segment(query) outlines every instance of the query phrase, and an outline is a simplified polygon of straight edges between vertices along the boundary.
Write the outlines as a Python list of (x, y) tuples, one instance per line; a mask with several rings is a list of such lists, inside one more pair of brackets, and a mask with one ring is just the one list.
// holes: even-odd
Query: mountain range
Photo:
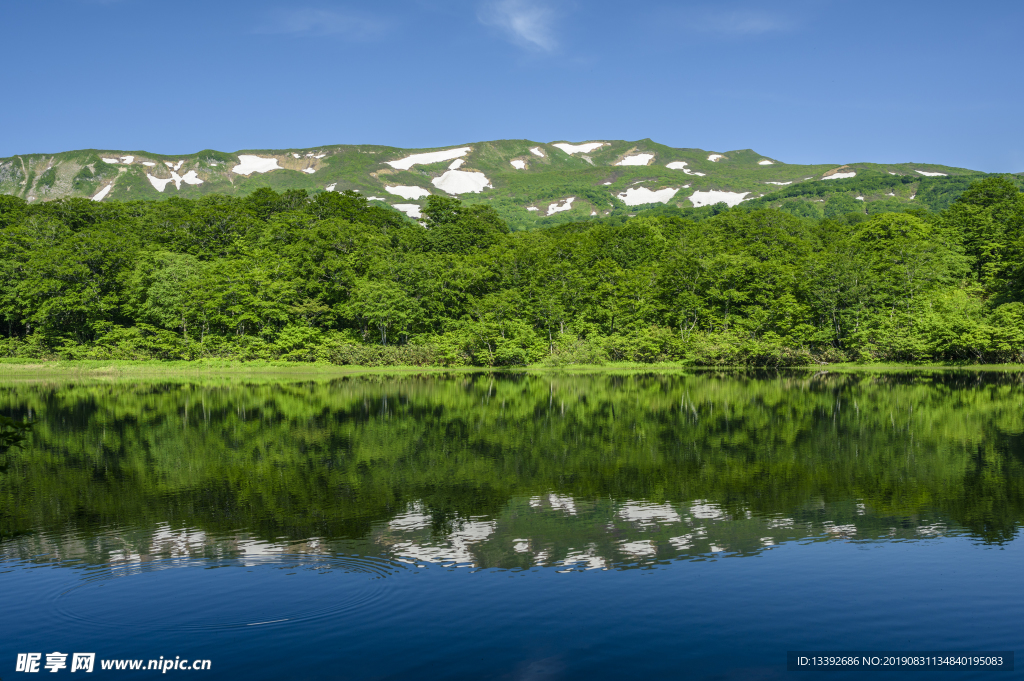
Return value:
[(245, 195), (260, 187), (311, 192), (352, 190), (415, 217), (430, 194), (455, 195), (468, 204), (487, 202), (516, 230), (597, 216), (630, 215), (646, 210), (681, 211), (723, 203), (730, 206), (746, 203), (768, 205), (811, 217), (821, 217), (830, 202), (842, 204), (842, 210), (873, 212), (919, 208), (940, 209), (973, 180), (986, 176), (983, 172), (928, 163), (864, 163), (793, 164), (749, 150), (720, 151), (669, 147), (646, 139), (637, 141), (597, 140), (579, 143), (506, 140), (479, 142), (441, 149), (407, 149), (375, 145), (334, 145), (303, 149), (224, 151), (207, 150), (185, 155), (165, 155), (141, 151), (88, 149), (51, 154), (25, 154), (0, 159), (0, 192), (35, 202), (70, 197), (87, 197), (99, 201), (153, 200), (178, 196), (195, 198), (210, 193)]

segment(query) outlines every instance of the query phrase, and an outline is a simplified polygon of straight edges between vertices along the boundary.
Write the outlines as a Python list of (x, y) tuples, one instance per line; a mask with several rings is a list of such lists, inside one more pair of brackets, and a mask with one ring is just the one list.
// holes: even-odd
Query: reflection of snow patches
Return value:
[(553, 493), (548, 495), (548, 500), (550, 505), (553, 510), (560, 510), (572, 515), (576, 514), (574, 499), (569, 496), (563, 496)]
[(725, 518), (726, 514), (722, 510), (717, 504), (707, 502), (706, 500), (697, 500), (691, 505), (690, 512), (693, 518), (717, 520)]
[(513, 541), (515, 542), (513, 546), (514, 551), (518, 553), (528, 553), (530, 550), (530, 546), (529, 539), (514, 539)]
[(618, 509), (619, 516), (625, 521), (638, 523), (642, 525), (651, 525), (657, 523), (676, 523), (682, 521), (678, 513), (670, 504), (656, 504), (641, 502), (629, 502)]
[(630, 542), (624, 541), (619, 544), (623, 551), (635, 557), (641, 558), (655, 555), (657, 551), (656, 547), (650, 539)]
[(410, 557), (419, 560), (427, 561), (464, 563), (475, 564), (475, 558), (470, 550), (472, 545), (488, 538), (496, 530), (496, 524), (492, 521), (471, 520), (464, 523), (460, 529), (448, 535), (443, 542), (433, 543), (400, 542), (392, 546), (392, 550), (396, 556)]
[(596, 554), (596, 545), (590, 544), (585, 551), (571, 551), (566, 556), (559, 564), (569, 567), (585, 566), (584, 570), (601, 569), (607, 569), (607, 564), (605, 560)]
[(402, 159), (395, 161), (387, 161), (386, 163), (394, 168), (402, 170), (409, 170), (413, 165), (420, 164), (428, 164), (455, 159), (464, 156), (470, 152), (471, 147), (463, 147), (459, 148), (411, 155)]
[(409, 512), (397, 516), (389, 522), (388, 526), (390, 530), (403, 531), (408, 531), (424, 529), (430, 527), (431, 523), (431, 518), (423, 513), (424, 507), (420, 504), (412, 504), (410, 508)]
[(687, 534), (671, 538), (669, 540), (670, 545), (677, 550), (683, 550), (692, 548), (692, 543), (693, 537), (691, 534)]
[(385, 186), (385, 191), (392, 194), (396, 195), (408, 200), (414, 200), (424, 196), (429, 196), (430, 194), (429, 190), (416, 186)]

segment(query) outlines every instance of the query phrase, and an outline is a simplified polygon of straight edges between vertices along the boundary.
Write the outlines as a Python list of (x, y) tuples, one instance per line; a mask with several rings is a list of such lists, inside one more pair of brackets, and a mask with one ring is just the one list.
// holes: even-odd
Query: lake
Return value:
[[(318, 379), (226, 375), (172, 379), (8, 380), (0, 383), (0, 414), (37, 419), (29, 444), (0, 455), (0, 678), (22, 678), (16, 667), (71, 674), (75, 653), (95, 653), (93, 675), (130, 678), (182, 675), (210, 679), (622, 679), (917, 678), (916, 669), (787, 672), (787, 651), (1019, 651), (1024, 648), (1024, 540), (1024, 373), (952, 371), (877, 373), (754, 372), (368, 375)], [(928, 678), (1021, 678), (1021, 671), (957, 669), (925, 673)]]

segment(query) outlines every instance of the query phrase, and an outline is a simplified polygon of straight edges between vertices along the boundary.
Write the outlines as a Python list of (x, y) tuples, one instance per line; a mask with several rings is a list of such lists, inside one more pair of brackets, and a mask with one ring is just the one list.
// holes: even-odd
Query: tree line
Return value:
[(652, 215), (571, 223), (528, 232), (513, 232), (486, 203), (468, 206), (450, 197), (430, 196), (419, 223), (389, 208), (370, 204), (357, 193), (258, 190), (243, 199), (212, 194), (196, 200), (102, 202), (70, 198), (30, 205), (13, 196), (0, 196), (0, 356), (123, 359), (274, 359), (362, 364), (506, 365), (668, 361), (702, 365), (790, 365), (840, 361), (936, 361), (1005, 362), (1024, 361), (1024, 198), (1010, 179), (990, 177), (974, 183), (942, 212), (852, 213), (814, 219), (759, 206), (717, 207), (692, 216)]

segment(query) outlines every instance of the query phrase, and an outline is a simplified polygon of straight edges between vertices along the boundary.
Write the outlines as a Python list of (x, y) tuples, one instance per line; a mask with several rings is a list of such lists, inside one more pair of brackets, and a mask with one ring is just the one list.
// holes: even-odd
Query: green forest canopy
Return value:
[(259, 190), (243, 198), (220, 196), (121, 203), (66, 199), (31, 205), (15, 197), (0, 195), (0, 356), (135, 359), (188, 359), (216, 357), (371, 364), (516, 365), (535, 362), (674, 361), (700, 365), (772, 365), (838, 361), (1022, 361), (1024, 353), (1024, 199), (1012, 180), (989, 176), (959, 194), (935, 198), (946, 209), (867, 214), (828, 198), (822, 217), (803, 216), (754, 202), (730, 210), (723, 206), (563, 224), (528, 232), (513, 232), (490, 206), (431, 196), (421, 225), (388, 208), (371, 205), (356, 193)]

